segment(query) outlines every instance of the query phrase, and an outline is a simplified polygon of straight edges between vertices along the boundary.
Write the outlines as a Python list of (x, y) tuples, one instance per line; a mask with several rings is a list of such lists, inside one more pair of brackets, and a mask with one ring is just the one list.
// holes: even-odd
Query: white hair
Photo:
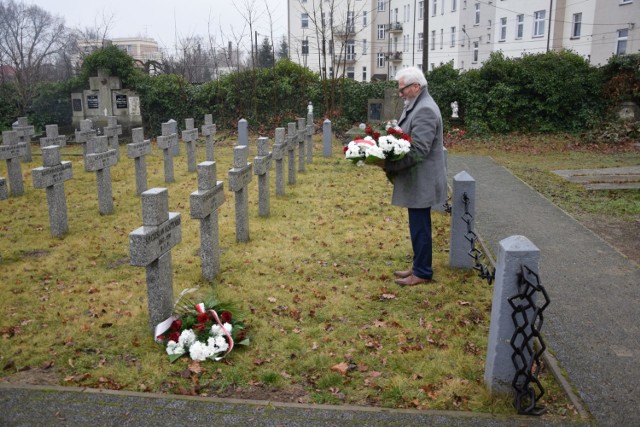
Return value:
[(401, 69), (396, 73), (395, 78), (398, 82), (402, 79), (405, 85), (413, 84), (417, 83), (423, 88), (427, 88), (427, 81), (421, 69), (416, 67), (408, 67)]

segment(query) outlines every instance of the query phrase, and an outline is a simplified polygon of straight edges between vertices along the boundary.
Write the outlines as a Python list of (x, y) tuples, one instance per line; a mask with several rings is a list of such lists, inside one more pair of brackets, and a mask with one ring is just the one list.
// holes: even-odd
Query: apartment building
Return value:
[(101, 40), (86, 40), (77, 42), (77, 51), (72, 57), (72, 63), (79, 69), (85, 57), (94, 51), (101, 48), (106, 45), (112, 45), (116, 46), (130, 55), (134, 60), (138, 61), (136, 65), (140, 66), (150, 61), (155, 61), (160, 62), (162, 59), (162, 53), (159, 48), (157, 41), (151, 38), (133, 37), (127, 38), (117, 38)]
[(399, 68), (409, 66), (421, 67), (425, 57), (428, 70), (447, 62), (461, 70), (479, 68), (492, 52), (501, 51), (508, 57), (519, 57), (525, 54), (568, 49), (580, 54), (595, 65), (604, 65), (612, 55), (640, 52), (640, 0), (426, 0), (288, 0), (289, 57), (294, 61), (324, 75), (331, 76), (343, 76), (360, 81), (392, 79)]

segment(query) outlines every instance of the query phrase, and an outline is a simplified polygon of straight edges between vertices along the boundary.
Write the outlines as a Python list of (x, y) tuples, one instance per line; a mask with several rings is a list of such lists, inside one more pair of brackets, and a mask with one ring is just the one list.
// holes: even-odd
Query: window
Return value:
[(309, 15), (306, 13), (302, 13), (301, 18), (301, 24), (302, 28), (308, 28), (309, 26)]
[(452, 27), (451, 28), (451, 32), (450, 47), (454, 47), (456, 43), (456, 27), (454, 26)]
[(431, 50), (433, 50), (435, 49), (435, 45), (436, 31), (434, 30), (432, 30), (431, 35)]
[(362, 69), (362, 81), (365, 82), (367, 81), (367, 67), (363, 66)]
[(581, 35), (581, 29), (582, 13), (575, 13), (574, 15), (573, 13), (572, 32), (571, 37), (574, 38), (579, 38)]
[(347, 67), (347, 78), (353, 80), (355, 79), (355, 69), (352, 65), (351, 67)]
[(443, 49), (444, 41), (444, 29), (441, 29), (440, 32), (440, 49)]
[(355, 59), (355, 43), (353, 40), (349, 40), (346, 44), (346, 60), (349, 61), (354, 61)]
[(378, 24), (377, 29), (377, 38), (381, 40), (381, 39), (385, 39), (385, 25), (383, 24)]
[(424, 18), (424, 1), (420, 1), (419, 3), (418, 1), (418, 19), (421, 20)]
[(383, 68), (385, 65), (385, 57), (384, 53), (380, 52), (377, 55), (377, 67), (379, 68)]
[(633, 3), (633, 0), (620, 0), (620, 4), (622, 5), (624, 4), (628, 4)]
[(525, 15), (521, 14), (516, 16), (516, 39), (519, 40), (523, 38), (523, 32), (524, 16)]
[(433, 0), (432, 7), (432, 16), (435, 16), (437, 12), (437, 0)]
[(618, 30), (618, 36), (616, 52), (617, 55), (622, 55), (626, 53), (627, 42), (628, 36), (628, 29), (624, 29), (622, 30)]
[(473, 63), (477, 63), (478, 62), (479, 50), (479, 42), (473, 42)]
[(326, 26), (326, 12), (322, 12), (321, 15), (321, 24), (323, 28)]
[(362, 18), (363, 27), (366, 27), (368, 24), (368, 17), (366, 9), (364, 12), (363, 10), (363, 20)]
[(418, 51), (422, 51), (423, 50), (424, 40), (423, 33), (418, 33), (418, 44), (417, 49)]
[(445, 4), (445, 0), (442, 0), (441, 5), (441, 15), (444, 15)]
[(303, 40), (302, 43), (302, 54), (304, 55), (308, 55), (309, 53), (309, 44), (308, 40)]
[(354, 33), (355, 31), (355, 12), (353, 11), (348, 11), (347, 16), (346, 29), (347, 33)]
[(378, 11), (384, 11), (385, 9), (385, 1), (383, 0), (378, 0)]
[(368, 51), (367, 39), (365, 38), (366, 39), (362, 39), (362, 54), (365, 55), (369, 52)]
[(457, 11), (457, 0), (452, 0), (452, 6), (451, 11), (453, 12)]
[(404, 17), (404, 22), (410, 22), (410, 5), (406, 5), (403, 7)]
[(507, 19), (506, 17), (502, 17), (501, 19), (500, 17), (500, 34), (499, 41), (504, 41), (506, 40), (507, 30)]
[(533, 37), (540, 37), (544, 35), (545, 27), (545, 17), (546, 11), (544, 10), (540, 10), (542, 11), (538, 11), (534, 12), (534, 24)]
[(480, 3), (475, 3), (474, 7), (475, 9), (475, 16), (474, 25), (479, 25), (480, 23)]
[[(463, 34), (468, 38), (469, 38), (468, 34), (466, 32), (466, 26), (463, 24), (461, 28)], [(461, 46), (464, 46), (464, 37), (462, 37), (461, 44)]]

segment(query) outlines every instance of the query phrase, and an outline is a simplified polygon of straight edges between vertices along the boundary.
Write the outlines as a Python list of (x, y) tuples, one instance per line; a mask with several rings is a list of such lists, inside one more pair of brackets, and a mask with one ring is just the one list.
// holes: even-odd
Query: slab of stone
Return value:
[(581, 184), (588, 190), (606, 190), (629, 189), (640, 189), (640, 166), (633, 166), (629, 167), (604, 168), (592, 169), (556, 170), (552, 173), (554, 173), (570, 182)]

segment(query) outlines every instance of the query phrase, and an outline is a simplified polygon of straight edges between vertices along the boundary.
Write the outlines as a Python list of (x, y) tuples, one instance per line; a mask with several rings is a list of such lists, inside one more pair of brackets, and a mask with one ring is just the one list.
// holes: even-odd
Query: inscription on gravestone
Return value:
[(87, 95), (87, 105), (88, 109), (99, 109), (99, 99), (98, 95)]
[(168, 212), (168, 190), (164, 188), (153, 188), (141, 193), (143, 226), (138, 228), (129, 234), (130, 256), (130, 263), (135, 266), (144, 266), (146, 270), (146, 279), (150, 330), (153, 334), (156, 326), (172, 314), (173, 306), (173, 297), (171, 249), (181, 241), (181, 218), (179, 212)]
[(68, 231), (67, 211), (66, 196), (64, 190), (64, 182), (72, 178), (72, 165), (70, 161), (61, 161), (60, 146), (56, 145), (53, 145), (42, 148), (43, 162), (44, 166), (33, 169), (32, 174), (34, 188), (46, 188), (46, 192), (50, 226), (50, 231), (53, 236), (61, 236)]
[(198, 190), (190, 194), (190, 213), (192, 218), (200, 220), (200, 236), (201, 242), (200, 253), (202, 264), (202, 274), (205, 279), (211, 281), (218, 273), (220, 269), (219, 241), (218, 209), (224, 202), (223, 182), (216, 179), (216, 163), (212, 161), (208, 161), (198, 164)]
[(247, 163), (248, 153), (248, 146), (236, 146), (234, 149), (234, 168), (230, 169), (228, 174), (229, 178), (229, 190), (235, 192), (235, 208), (236, 230), (236, 242), (249, 242), (248, 202), (248, 191), (247, 187), (252, 178), (251, 171), (251, 163)]
[(20, 157), (23, 152), (25, 143), (18, 141), (17, 131), (2, 131), (3, 143), (0, 147), (0, 160), (5, 160), (7, 167), (10, 192), (11, 196), (21, 196), (24, 192), (24, 186), (22, 174)]
[(42, 148), (49, 146), (56, 145), (61, 147), (66, 145), (66, 136), (60, 134), (59, 136), (58, 125), (54, 124), (55, 125), (46, 125), (46, 137), (40, 138), (40, 143)]

